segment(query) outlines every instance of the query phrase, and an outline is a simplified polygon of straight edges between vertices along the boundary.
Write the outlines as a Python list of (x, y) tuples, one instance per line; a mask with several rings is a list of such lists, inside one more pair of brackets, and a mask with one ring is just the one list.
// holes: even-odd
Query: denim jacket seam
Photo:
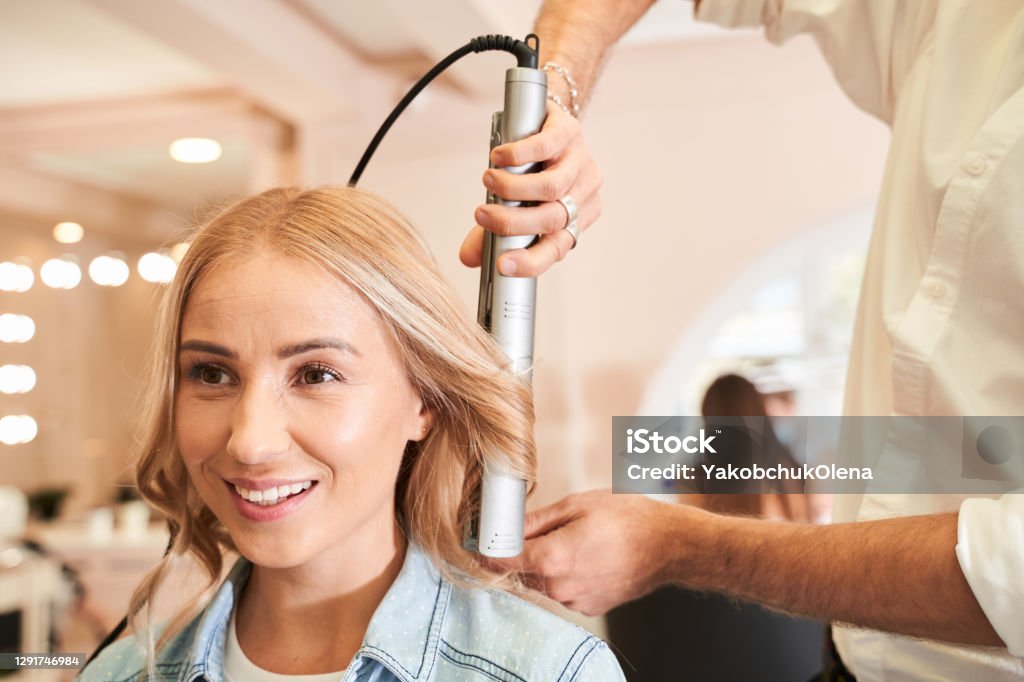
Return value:
[[(579, 643), (565, 664), (557, 679), (560, 680), (565, 680), (570, 666), (576, 658), (578, 652), (588, 643), (595, 642), (594, 647), (599, 640), (595, 637), (591, 635)], [(575, 677), (579, 669), (585, 661), (590, 652), (588, 651), (581, 662), (576, 667), (573, 671), (571, 679)]]
[[(434, 640), (433, 653), (424, 679), (429, 680), (435, 666), (440, 645), (448, 608), (451, 598), (451, 586), (444, 578), (439, 578), (439, 589), (435, 604), (434, 617), (440, 607), (441, 612), (435, 629), (433, 615), (428, 629), (427, 642), (427, 648), (432, 640)], [(426, 658), (426, 647), (423, 657)]]
[(441, 651), (439, 654), (453, 665), (480, 673), (497, 682), (508, 682), (507, 680), (503, 680), (489, 671), (480, 667), (467, 662), (458, 660), (449, 655), (445, 651)]
[[(476, 659), (487, 663), (507, 674), (519, 682), (529, 682), (519, 675), (488, 658), (474, 654), (472, 654), (462, 651), (446, 640), (442, 640), (443, 644), (460, 655), (470, 659)], [(440, 654), (456, 663), (452, 657), (441, 650)], [(464, 661), (460, 664), (473, 667), (471, 663)]]
[[(434, 631), (437, 630), (436, 641), (440, 642), (440, 631), (447, 610), (448, 596), (447, 582), (439, 577), (434, 607), (432, 613), (431, 620), (428, 626), (419, 667), (415, 673), (409, 670), (389, 652), (377, 646), (369, 644), (364, 645), (363, 651), (372, 652), (381, 658), (383, 662), (389, 662), (404, 674), (407, 679), (413, 680), (428, 679), (433, 669), (436, 659), (438, 644), (435, 645), (433, 655), (425, 677), (420, 678), (424, 671), (424, 665), (428, 657), (431, 641), (434, 637)], [(441, 609), (440, 618), (437, 612)]]
[(601, 646), (602, 642), (601, 640), (595, 637), (591, 637), (593, 643), (589, 650), (585, 653), (569, 680), (569, 682), (573, 682), (577, 677), (591, 655)]

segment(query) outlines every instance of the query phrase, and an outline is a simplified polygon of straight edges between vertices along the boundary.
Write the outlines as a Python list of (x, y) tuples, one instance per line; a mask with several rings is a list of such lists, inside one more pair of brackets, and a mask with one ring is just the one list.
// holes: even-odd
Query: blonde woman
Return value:
[[(130, 602), (133, 636), (116, 641), (82, 672), (83, 680), (489, 680), (620, 680), (622, 671), (602, 641), (506, 591), (518, 589), (461, 546), (462, 530), (478, 503), (483, 462), (497, 457), (532, 482), (536, 467), (529, 386), (505, 371), (502, 352), (468, 316), (415, 232), (388, 204), (368, 193), (343, 187), (312, 190), (275, 189), (232, 206), (197, 232), (163, 304), (136, 473), (141, 494), (168, 517), (173, 535), (171, 552), (143, 581)], [(151, 622), (151, 605), (166, 574), (189, 554), (207, 570), (211, 583), (201, 599), (162, 627)], [(224, 580), (219, 582), (226, 550), (242, 555)]]

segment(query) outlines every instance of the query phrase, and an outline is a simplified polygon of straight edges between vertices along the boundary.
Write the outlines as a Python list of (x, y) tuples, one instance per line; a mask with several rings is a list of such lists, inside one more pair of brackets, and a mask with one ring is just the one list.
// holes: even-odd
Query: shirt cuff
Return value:
[(1024, 656), (1024, 584), (1024, 495), (1018, 492), (1005, 495), (998, 499), (974, 498), (964, 501), (959, 510), (957, 556), (964, 575), (987, 618), (1012, 655)]
[(713, 23), (723, 27), (732, 28), (746, 28), (766, 26), (771, 24), (778, 13), (777, 6), (780, 0), (701, 0), (695, 15), (696, 20)]

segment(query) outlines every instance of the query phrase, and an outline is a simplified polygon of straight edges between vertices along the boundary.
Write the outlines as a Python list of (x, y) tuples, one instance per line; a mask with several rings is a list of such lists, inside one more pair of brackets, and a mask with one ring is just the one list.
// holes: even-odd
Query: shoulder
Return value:
[[(76, 682), (134, 682), (143, 679), (147, 666), (146, 635), (142, 633), (123, 636), (103, 649), (95, 659), (82, 669), (76, 678)], [(162, 648), (154, 663), (154, 677), (149, 678), (155, 682), (160, 682), (179, 679), (183, 670), (189, 665), (189, 647), (193, 637), (197, 619), (193, 619)], [(168, 623), (164, 621), (155, 625), (152, 631), (154, 646)]]
[(518, 597), (498, 590), (479, 588), (467, 589), (453, 586), (446, 614), (438, 655), (444, 664), (454, 669), (473, 670), (483, 673), (481, 679), (584, 681), (623, 680), (621, 670), (614, 656), (603, 641), (586, 630)]
[(141, 642), (136, 637), (128, 636), (120, 639), (107, 646), (99, 655), (83, 668), (75, 679), (82, 682), (98, 682), (125, 681), (138, 679), (145, 666), (145, 651)]

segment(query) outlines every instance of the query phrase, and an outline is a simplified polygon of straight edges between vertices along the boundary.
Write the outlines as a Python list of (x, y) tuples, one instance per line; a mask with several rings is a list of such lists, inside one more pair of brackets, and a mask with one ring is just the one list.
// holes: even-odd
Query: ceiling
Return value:
[[(172, 226), (165, 216), (190, 211), (199, 203), (221, 196), (245, 193), (290, 162), (298, 138), (325, 122), (359, 131), (360, 140), (381, 119), (414, 79), (471, 36), (489, 33), (526, 34), (540, 5), (540, 0), (436, 0), (432, 2), (303, 0), (7, 0), (0, 9), (0, 97), (0, 216), (18, 216), (42, 225), (60, 218), (63, 203), (82, 207), (87, 218), (115, 233), (129, 229), (151, 239), (165, 238)], [(690, 3), (661, 0), (624, 39), (624, 45), (687, 40), (715, 34), (715, 30), (693, 23)], [(466, 59), (445, 76), (434, 97), (481, 97), (494, 85), (492, 65)], [(208, 165), (187, 165), (169, 159), (168, 142), (183, 136), (215, 137), (224, 147), (221, 159)]]

